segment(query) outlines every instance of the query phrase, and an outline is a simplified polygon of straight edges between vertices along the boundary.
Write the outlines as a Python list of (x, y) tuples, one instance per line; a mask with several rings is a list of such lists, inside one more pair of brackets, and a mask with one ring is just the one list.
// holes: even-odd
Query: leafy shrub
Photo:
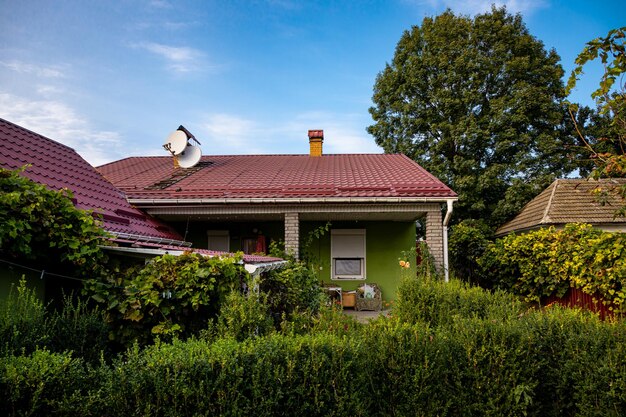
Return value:
[(447, 314), (434, 308), (406, 321), (401, 315), (347, 328), (351, 322), (332, 310), (323, 310), (314, 331), (303, 334), (287, 331), (238, 341), (232, 337), (213, 340), (187, 339), (155, 344), (142, 349), (137, 345), (112, 362), (93, 367), (69, 355), (40, 351), (21, 357), (10, 356), (0, 359), (0, 411), (4, 415), (94, 415), (195, 416), (200, 415), (389, 416), (429, 416), (452, 415), (477, 416), (626, 416), (626, 323), (620, 321), (606, 322), (591, 314), (558, 306), (516, 314), (518, 305), (501, 293), (494, 294), (459, 282), (446, 283), (412, 279), (422, 286), (413, 288), (414, 309), (421, 310), (430, 303), (444, 303), (439, 309), (454, 309)]
[(325, 302), (325, 295), (321, 287), (317, 276), (306, 263), (290, 260), (286, 266), (279, 270), (270, 271), (261, 278), (259, 282), (259, 287), (261, 292), (266, 294), (270, 313), (272, 316), (276, 325), (280, 324), (284, 317), (288, 317), (298, 311), (309, 311), (315, 314)]
[(47, 416), (56, 414), (67, 415), (97, 416), (101, 414), (97, 411), (101, 408), (100, 395), (98, 389), (102, 381), (108, 379), (106, 366), (96, 369), (86, 367), (80, 359), (72, 358), (71, 353), (54, 353), (47, 350), (38, 350), (27, 356), (9, 356), (0, 358), (0, 394), (4, 400), (0, 404), (0, 414), (8, 416)]
[(462, 280), (473, 284), (477, 284), (490, 289), (493, 285), (489, 278), (482, 275), (478, 260), (483, 254), (492, 239), (493, 233), (489, 226), (484, 221), (478, 220), (467, 219), (453, 226), (449, 239), (450, 263), (456, 277)]
[(206, 328), (209, 319), (216, 317), (222, 303), (232, 290), (241, 288), (243, 279), (247, 274), (243, 267), (240, 254), (230, 257), (204, 257), (198, 254), (188, 253), (180, 256), (166, 255), (154, 258), (145, 265), (131, 267), (103, 281), (92, 280), (87, 287), (87, 292), (95, 300), (103, 304), (113, 329), (111, 336), (124, 344), (130, 345), (135, 339), (143, 345), (153, 340), (154, 335), (161, 337), (188, 336)]
[(106, 234), (89, 212), (76, 209), (71, 200), (73, 195), (69, 190), (53, 191), (20, 175), (21, 170), (12, 171), (0, 167), (0, 216), (2, 223), (0, 230), (0, 252), (12, 258), (35, 259), (48, 268), (62, 264), (79, 268), (86, 273), (92, 273), (100, 268), (104, 255), (99, 246)]
[(45, 346), (55, 352), (72, 351), (74, 356), (82, 359), (89, 363), (97, 363), (102, 357), (110, 357), (109, 328), (105, 320), (104, 312), (97, 307), (93, 307), (81, 298), (69, 295), (64, 297), (62, 309), (50, 312), (47, 316), (47, 322), (50, 334), (50, 340)]
[(108, 340), (108, 329), (101, 311), (90, 308), (84, 300), (68, 296), (64, 298), (62, 308), (58, 310), (52, 310), (43, 305), (33, 290), (26, 286), (26, 282), (22, 278), (15, 292), (12, 288), (7, 299), (0, 302), (0, 354), (4, 356), (30, 353), (45, 348), (53, 352), (73, 351), (74, 355), (92, 363), (98, 362), (102, 355), (108, 355), (109, 351)]
[(502, 291), (490, 292), (479, 287), (474, 287), (455, 279), (445, 282), (429, 279), (424, 277), (406, 278), (402, 280), (399, 286), (395, 305), (392, 313), (402, 321), (414, 324), (419, 323), (434, 326), (448, 325), (454, 321), (455, 317), (475, 317), (481, 319), (501, 318), (515, 316), (523, 312), (523, 306), (515, 297)]
[(16, 289), (13, 285), (6, 300), (0, 300), (0, 352), (1, 356), (16, 354), (23, 352), (29, 353), (48, 344), (51, 338), (50, 330), (46, 319), (46, 308), (34, 291), (26, 286), (26, 281), (22, 277)]
[(587, 294), (600, 297), (608, 304), (610, 309), (620, 312), (626, 311), (626, 234), (602, 232), (584, 224), (569, 224), (562, 230), (556, 230), (552, 227), (538, 230), (521, 235), (509, 235), (490, 245), (479, 262), (486, 274), (490, 274), (499, 287), (507, 289), (524, 296), (528, 301), (539, 301), (543, 298), (553, 295), (561, 297), (571, 287), (579, 288)]
[(270, 333), (274, 328), (274, 324), (270, 315), (268, 306), (266, 300), (267, 296), (263, 293), (257, 294), (254, 293), (244, 294), (238, 291), (231, 291), (222, 304), (217, 323), (216, 332), (218, 337), (223, 338), (233, 338), (241, 342), (247, 338), (261, 336)]

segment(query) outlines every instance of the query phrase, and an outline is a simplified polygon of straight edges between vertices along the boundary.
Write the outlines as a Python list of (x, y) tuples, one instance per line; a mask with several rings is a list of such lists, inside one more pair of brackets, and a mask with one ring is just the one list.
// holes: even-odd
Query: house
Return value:
[[(45, 185), (54, 190), (66, 188), (73, 192), (75, 206), (80, 209), (93, 210), (94, 215), (101, 220), (103, 228), (113, 236), (107, 249), (117, 253), (139, 257), (146, 257), (166, 253), (179, 254), (185, 251), (193, 251), (189, 242), (168, 224), (149, 215), (130, 204), (125, 194), (108, 181), (93, 167), (71, 148), (5, 120), (0, 119), (0, 167), (7, 169), (17, 169), (28, 165), (22, 174), (34, 181)], [(0, 268), (0, 297), (8, 293), (11, 283), (16, 282), (23, 273), (28, 273), (28, 269), (12, 268)], [(266, 269), (282, 264), (280, 259), (250, 255), (243, 258), (250, 266), (250, 271), (260, 272), (259, 266), (264, 264)], [(196, 250), (205, 255), (220, 255), (221, 253), (204, 249)], [(38, 282), (38, 293), (43, 294), (44, 283), (39, 279), (32, 282)], [(31, 271), (32, 276), (41, 277)], [(0, 267), (8, 265), (4, 263)]]
[[(612, 232), (626, 232), (626, 217), (620, 217), (615, 214), (618, 209), (626, 204), (624, 200), (613, 192), (615, 187), (626, 184), (626, 179), (606, 179), (598, 180), (576, 179), (558, 179), (525, 206), (517, 216), (497, 229), (496, 236), (502, 236), (514, 232), (524, 232), (534, 230), (542, 227), (553, 226), (557, 228), (562, 228), (568, 223), (588, 223), (601, 230)], [(595, 191), (601, 189), (607, 191), (605, 196), (599, 197)]]
[[(327, 155), (323, 153), (323, 130), (310, 130), (308, 134), (310, 153), (302, 155), (251, 155), (205, 156), (192, 168), (185, 169), (175, 166), (171, 157), (130, 157), (98, 167), (100, 173), (126, 194), (129, 202), (149, 215), (159, 219), (175, 229), (196, 247), (227, 251), (242, 250), (246, 253), (266, 252), (269, 243), (283, 240), (287, 251), (296, 257), (306, 256), (314, 261), (321, 280), (329, 284), (341, 286), (345, 290), (352, 290), (366, 282), (379, 284), (385, 299), (393, 299), (401, 274), (398, 262), (401, 252), (415, 248), (417, 219), (423, 219), (426, 226), (426, 239), (438, 266), (447, 271), (447, 226), (457, 194), (405, 155), (391, 154), (347, 154)], [(331, 228), (318, 239), (309, 239), (310, 234), (330, 222)], [(442, 216), (442, 208), (447, 208), (446, 217)]]

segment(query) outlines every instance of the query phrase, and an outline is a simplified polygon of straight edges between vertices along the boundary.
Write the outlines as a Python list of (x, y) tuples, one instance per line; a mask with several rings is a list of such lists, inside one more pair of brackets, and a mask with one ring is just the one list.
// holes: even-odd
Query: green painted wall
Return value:
[[(375, 283), (380, 286), (384, 301), (395, 300), (397, 288), (402, 277), (409, 270), (404, 270), (399, 267), (398, 259), (403, 251), (407, 251), (415, 247), (415, 222), (367, 222), (360, 221), (356, 222), (332, 222), (331, 229), (366, 229), (366, 280), (330, 280), (330, 231), (324, 234), (319, 240), (312, 243), (309, 248), (301, 247), (301, 253), (312, 258), (321, 281), (341, 286), (344, 291), (354, 290), (364, 283)], [(308, 234), (316, 228), (324, 225), (326, 223), (302, 222), (301, 227), (301, 242), (305, 242)], [(415, 256), (410, 261), (415, 266)]]
[(40, 279), (40, 274), (32, 271), (15, 266), (9, 266), (8, 264), (0, 263), (0, 300), (5, 300), (8, 296), (12, 286), (14, 286), (13, 292), (17, 291), (17, 287), (22, 276), (26, 277), (26, 282), (28, 287), (35, 290), (35, 292), (39, 298), (43, 301), (45, 296), (45, 281)]

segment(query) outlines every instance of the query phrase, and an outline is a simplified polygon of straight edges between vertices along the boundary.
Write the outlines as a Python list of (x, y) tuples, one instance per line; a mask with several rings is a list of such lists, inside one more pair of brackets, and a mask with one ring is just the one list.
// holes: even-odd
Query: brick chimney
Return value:
[(310, 156), (317, 157), (322, 156), (323, 132), (323, 130), (309, 130), (308, 133), (310, 148)]

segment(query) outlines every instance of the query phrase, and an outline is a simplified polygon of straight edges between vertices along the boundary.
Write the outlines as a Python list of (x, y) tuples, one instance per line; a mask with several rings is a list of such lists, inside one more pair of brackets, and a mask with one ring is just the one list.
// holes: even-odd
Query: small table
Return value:
[(337, 297), (339, 301), (339, 305), (343, 306), (343, 301), (342, 288), (338, 286), (323, 286), (324, 290), (328, 293), (331, 298), (331, 300)]

